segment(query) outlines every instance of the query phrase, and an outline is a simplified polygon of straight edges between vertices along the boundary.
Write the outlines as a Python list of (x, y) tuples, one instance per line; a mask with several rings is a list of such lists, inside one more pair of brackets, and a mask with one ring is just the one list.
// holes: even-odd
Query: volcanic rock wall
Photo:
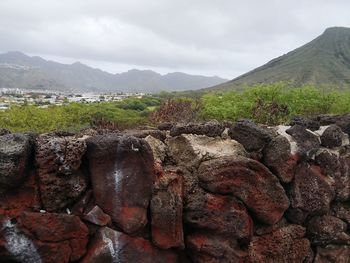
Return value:
[(6, 134), (5, 130), (0, 137), (0, 262), (93, 262), (149, 263), (198, 262), (298, 262), (303, 263), (350, 262), (350, 146), (347, 131), (333, 124), (321, 127), (313, 122), (298, 119), (293, 126), (264, 127), (245, 120), (226, 125), (215, 122), (181, 125), (163, 124), (157, 129), (127, 131), (118, 133), (62, 134)]

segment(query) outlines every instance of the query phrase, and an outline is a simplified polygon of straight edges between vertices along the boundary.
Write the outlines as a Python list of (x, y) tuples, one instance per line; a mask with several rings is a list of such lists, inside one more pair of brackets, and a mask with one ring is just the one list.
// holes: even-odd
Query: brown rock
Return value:
[(336, 217), (340, 219), (341, 219), (348, 224), (348, 227), (350, 227), (350, 204), (348, 203), (337, 203), (332, 206), (332, 214)]
[(82, 173), (80, 169), (81, 161), (83, 155), (86, 149), (86, 145), (84, 141), (76, 139), (72, 137), (53, 137), (44, 135), (37, 138), (36, 143), (36, 154), (35, 158), (38, 167), (37, 171), (39, 179), (39, 188), (42, 202), (45, 209), (50, 212), (57, 211), (73, 203), (85, 190), (87, 186), (87, 179)]
[(39, 193), (38, 188), (35, 181), (35, 176), (34, 172), (30, 172), (29, 176), (25, 180), (21, 186), (17, 188), (0, 195), (0, 216), (3, 215), (13, 217), (20, 215), (24, 211), (30, 211), (34, 210), (39, 211), (40, 207), (41, 207)]
[(138, 262), (149, 263), (173, 263), (178, 262), (177, 255), (170, 250), (160, 250), (155, 247), (148, 241), (142, 238), (134, 238), (120, 232), (115, 231), (109, 228), (105, 227), (98, 230), (90, 245), (89, 250), (81, 262), (84, 263), (102, 263), (107, 262), (134, 263)]
[(350, 244), (350, 236), (346, 233), (347, 229), (347, 224), (339, 218), (331, 216), (325, 215), (327, 216), (318, 216), (314, 217), (308, 222), (307, 226), (307, 230), (308, 236), (313, 244), (318, 245), (325, 245), (333, 243), (334, 244)]
[(320, 168), (314, 165), (309, 165), (305, 163), (301, 163), (296, 169), (295, 177), (291, 185), (290, 194), (291, 207), (287, 217), (294, 222), (302, 223), (308, 215), (321, 215), (327, 213), (330, 207), (330, 204), (334, 197), (334, 189), (330, 180), (320, 172)]
[(198, 173), (201, 186), (212, 192), (222, 194), (231, 194), (242, 200), (248, 209), (253, 212), (256, 217), (264, 223), (269, 224), (273, 224), (279, 221), (289, 206), (289, 202), (284, 190), (275, 176), (264, 166), (259, 162), (240, 156), (235, 157), (225, 157), (203, 162), (199, 168)]
[(204, 191), (199, 188), (193, 195), (191, 195), (185, 207), (184, 220), (187, 224), (193, 228), (210, 231), (214, 233), (230, 237), (245, 242), (249, 242), (253, 233), (253, 222), (246, 209), (243, 204), (231, 196), (215, 195)]
[(294, 263), (303, 262), (309, 256), (310, 250), (310, 242), (304, 237), (305, 233), (305, 229), (303, 227), (296, 225), (290, 225), (279, 229), (271, 233), (266, 235), (253, 237), (253, 238), (249, 246), (249, 253), (250, 259), (252, 263), (279, 262), (289, 262)]
[(208, 121), (210, 122), (200, 123), (178, 124), (173, 126), (170, 131), (170, 136), (174, 136), (172, 137), (178, 136), (182, 134), (190, 134), (205, 135), (209, 137), (214, 137), (221, 136), (225, 128), (224, 125), (223, 125), (216, 121)]
[(273, 232), (283, 227), (289, 226), (288, 225), (287, 219), (283, 218), (275, 224), (273, 225), (257, 224), (255, 225), (255, 229), (254, 234), (259, 236), (268, 234)]
[(111, 222), (111, 220), (110, 216), (104, 213), (100, 207), (96, 206), (95, 206), (91, 209), (88, 210), (90, 211), (85, 211), (83, 217), (82, 215), (82, 219), (96, 225), (101, 226), (105, 226)]
[(108, 135), (92, 137), (87, 140), (88, 148), (87, 154), (90, 170), (93, 190), (97, 205), (103, 209), (121, 229), (127, 233), (133, 233), (143, 228), (147, 222), (147, 210), (151, 197), (154, 175), (154, 162), (152, 152), (146, 141), (133, 137), (123, 136), (121, 137), (115, 134), (106, 134)]
[(194, 263), (242, 263), (247, 262), (248, 253), (239, 248), (238, 244), (236, 243), (234, 239), (225, 238), (213, 235), (203, 234), (196, 233), (198, 234), (192, 234), (186, 237), (186, 246), (190, 251), (189, 255)]
[(165, 249), (173, 247), (184, 247), (183, 228), (182, 222), (183, 206), (183, 180), (182, 175), (177, 172), (177, 170), (163, 170), (159, 169), (157, 173), (154, 189), (151, 202), (152, 232), (152, 239), (154, 244), (159, 247)]
[(295, 168), (300, 157), (296, 154), (292, 154), (291, 147), (290, 143), (286, 137), (279, 135), (271, 140), (264, 149), (263, 158), (263, 163), (279, 178), (281, 182), (286, 183), (291, 182), (294, 176)]
[(349, 263), (350, 261), (350, 246), (340, 245), (328, 245), (324, 247), (317, 247), (317, 251), (314, 263)]
[(13, 260), (21, 262), (66, 262), (79, 260), (85, 253), (88, 240), (88, 229), (76, 216), (61, 214), (39, 213), (23, 213), (17, 220), (13, 219), (3, 218), (1, 230), (0, 255), (9, 260)]

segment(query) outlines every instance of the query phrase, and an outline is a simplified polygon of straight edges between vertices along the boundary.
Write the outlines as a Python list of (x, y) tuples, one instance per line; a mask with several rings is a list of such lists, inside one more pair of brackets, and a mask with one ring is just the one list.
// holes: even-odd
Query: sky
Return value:
[(71, 63), (78, 61), (114, 73), (123, 72), (133, 68), (154, 70), (163, 74), (176, 71), (209, 76), (217, 76), (232, 79), (306, 43), (323, 33), (326, 28), (336, 26), (350, 27), (350, 0), (246, 0), (242, 1), (228, 0), (30, 0), (0, 0), (0, 52), (20, 51), (30, 55), (38, 55), (44, 58), (64, 63)]

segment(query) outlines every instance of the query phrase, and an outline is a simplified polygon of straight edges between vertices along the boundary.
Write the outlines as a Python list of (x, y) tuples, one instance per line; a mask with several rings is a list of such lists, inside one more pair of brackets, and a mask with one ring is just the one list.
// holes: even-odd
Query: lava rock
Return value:
[(335, 203), (332, 207), (332, 215), (340, 219), (341, 219), (348, 224), (349, 229), (350, 227), (350, 204), (348, 203)]
[(9, 134), (0, 136), (0, 194), (10, 189), (12, 189), (20, 185), (25, 179), (28, 174), (29, 163), (32, 155), (32, 145), (30, 137), (26, 135), (22, 134)]
[(320, 147), (320, 141), (319, 137), (315, 134), (309, 131), (304, 127), (300, 125), (295, 125), (290, 128), (286, 130), (286, 133), (293, 137), (297, 143), (299, 154), (304, 154), (313, 149), (316, 149)]
[(153, 263), (173, 263), (178, 262), (177, 254), (170, 250), (160, 250), (153, 246), (149, 241), (142, 238), (132, 237), (120, 232), (115, 231), (107, 227), (103, 227), (98, 230), (92, 241), (88, 252), (82, 260), (81, 263), (119, 262), (117, 263), (132, 263), (136, 262)]
[(288, 224), (287, 220), (283, 217), (282, 219), (275, 224), (274, 225), (258, 224), (255, 225), (255, 229), (254, 234), (259, 236), (269, 234), (281, 228), (288, 226)]
[(317, 247), (316, 251), (317, 251), (315, 258), (314, 263), (346, 263), (350, 262), (350, 246), (340, 245), (328, 245), (324, 247)]
[(321, 173), (333, 179), (333, 186), (335, 190), (335, 195), (336, 193), (335, 199), (339, 201), (346, 201), (350, 196), (350, 172), (349, 174), (350, 158), (349, 153), (341, 153), (330, 150), (329, 149), (321, 148), (315, 154), (314, 158), (315, 162), (321, 169)]
[(156, 162), (161, 163), (164, 161), (167, 154), (167, 146), (161, 141), (157, 139), (152, 136), (148, 135), (145, 139), (151, 148), (153, 153), (154, 158)]
[(183, 177), (175, 170), (163, 170), (159, 169), (157, 174), (154, 188), (151, 203), (152, 233), (152, 240), (155, 245), (166, 250), (172, 247), (177, 247), (184, 248), (184, 239), (182, 219), (183, 211)]
[(80, 221), (79, 217), (63, 214), (39, 213), (33, 213), (25, 212), (17, 219), (4, 218), (2, 221), (1, 234), (3, 240), (0, 241), (0, 255), (10, 260), (21, 262), (66, 262), (79, 260), (85, 253), (88, 240), (88, 228)]
[(172, 127), (170, 131), (170, 136), (174, 136), (172, 137), (178, 136), (182, 134), (188, 134), (205, 135), (209, 137), (214, 137), (221, 136), (221, 135), (225, 128), (224, 125), (223, 125), (216, 121), (211, 121), (199, 124), (194, 123), (184, 124), (178, 124)]
[(11, 134), (12, 133), (8, 130), (4, 128), (0, 128), (0, 136), (7, 135), (7, 134)]
[(211, 232), (239, 240), (246, 243), (251, 239), (253, 232), (253, 222), (246, 209), (243, 204), (233, 197), (229, 196), (217, 195), (205, 192), (199, 188), (195, 193), (191, 195), (185, 206), (184, 218), (184, 222), (193, 228), (205, 231), (211, 231)]
[(122, 132), (118, 134), (121, 136), (133, 136), (137, 138), (146, 138), (147, 136), (151, 136), (163, 142), (166, 138), (166, 133), (163, 131), (162, 131), (155, 129), (147, 129), (143, 130), (136, 129), (132, 130), (125, 130)]
[(279, 135), (274, 138), (268, 143), (264, 149), (263, 154), (263, 163), (278, 177), (280, 181), (284, 183), (288, 183), (292, 181), (294, 174), (295, 168), (299, 159), (298, 155), (292, 154), (291, 145), (287, 138), (283, 136)]
[(338, 147), (342, 146), (344, 140), (345, 142), (346, 138), (348, 142), (348, 140), (347, 136), (342, 132), (341, 128), (335, 125), (330, 125), (329, 127), (325, 129), (320, 138), (321, 140), (321, 145), (325, 147), (332, 148)]
[(175, 124), (170, 122), (164, 122), (166, 123), (162, 123), (157, 126), (158, 129), (164, 131), (170, 131)]
[(45, 209), (50, 212), (54, 212), (64, 208), (73, 203), (86, 190), (87, 184), (87, 179), (80, 169), (82, 157), (86, 150), (86, 146), (85, 141), (77, 139), (73, 137), (55, 137), (43, 135), (36, 138), (35, 153), (36, 151), (35, 160), (38, 168), (37, 172), (39, 179), (39, 186), (41, 198), (44, 208)]
[(293, 117), (289, 125), (291, 126), (298, 125), (302, 126), (309, 130), (314, 131), (318, 130), (320, 127), (320, 123), (316, 120), (306, 118), (299, 116)]
[(304, 238), (305, 234), (305, 230), (303, 227), (296, 225), (290, 225), (279, 229), (269, 234), (261, 236), (254, 236), (249, 246), (249, 250), (250, 262), (254, 263), (287, 262), (303, 262), (309, 256), (310, 250), (310, 243), (308, 239)]
[(242, 145), (237, 142), (233, 140), (224, 140), (218, 137), (214, 138), (209, 137), (202, 135), (183, 134), (176, 137), (170, 138), (165, 141), (168, 146), (170, 158), (171, 156), (177, 165), (184, 166), (191, 171), (196, 170), (201, 162), (208, 160), (225, 156), (246, 155), (246, 153)]
[(107, 134), (109, 135), (96, 136), (88, 139), (87, 142), (88, 147), (87, 154), (90, 169), (92, 186), (97, 205), (102, 208), (123, 231), (127, 233), (133, 233), (142, 229), (147, 224), (147, 209), (150, 202), (154, 177), (155, 176), (153, 155), (150, 147), (145, 140), (129, 136), (119, 136), (115, 134)]
[(261, 127), (257, 125), (253, 122), (248, 120), (237, 121), (229, 130), (228, 133), (231, 138), (237, 141), (243, 145), (246, 150), (250, 152), (262, 150), (265, 145), (272, 140), (273, 136), (268, 130)]
[(346, 132), (349, 136), (350, 134), (350, 114), (345, 114), (341, 115), (321, 115), (317, 116), (315, 120), (319, 122), (322, 125), (330, 125), (334, 124), (340, 127), (345, 134)]
[(4, 215), (8, 216), (13, 217), (19, 216), (23, 211), (32, 211), (30, 210), (39, 211), (41, 206), (39, 191), (36, 182), (36, 178), (35, 174), (32, 170), (28, 176), (25, 180), (20, 186), (15, 189), (8, 191), (4, 194), (0, 194), (0, 217)]
[(332, 216), (324, 215), (326, 216), (318, 216), (314, 217), (308, 222), (307, 227), (307, 232), (312, 244), (317, 245), (325, 245), (333, 243), (334, 244), (350, 244), (350, 236), (346, 233), (347, 229), (347, 224), (339, 218)]
[(240, 156), (234, 157), (224, 157), (204, 162), (200, 165), (198, 172), (200, 184), (203, 188), (213, 193), (226, 194), (231, 194), (242, 200), (248, 209), (253, 212), (256, 217), (264, 223), (269, 224), (274, 224), (280, 220), (289, 206), (289, 202), (285, 192), (278, 180), (267, 168), (257, 161)]
[(301, 224), (306, 218), (308, 216), (325, 214), (329, 211), (331, 202), (334, 198), (335, 195), (331, 180), (320, 172), (320, 168), (314, 165), (310, 165), (306, 163), (300, 163), (296, 169), (295, 176), (290, 188), (290, 195), (291, 207), (287, 217), (293, 222)]
[(194, 263), (233, 263), (233, 262), (242, 263), (247, 262), (248, 257), (248, 253), (240, 248), (235, 240), (229, 238), (225, 238), (211, 234), (206, 234), (196, 233), (190, 235), (186, 237), (186, 246), (190, 251), (190, 257)]
[(89, 211), (85, 211), (82, 217), (82, 219), (90, 223), (100, 226), (105, 226), (111, 223), (111, 219), (109, 215), (105, 214), (101, 208), (97, 206), (92, 207), (94, 208), (87, 210)]

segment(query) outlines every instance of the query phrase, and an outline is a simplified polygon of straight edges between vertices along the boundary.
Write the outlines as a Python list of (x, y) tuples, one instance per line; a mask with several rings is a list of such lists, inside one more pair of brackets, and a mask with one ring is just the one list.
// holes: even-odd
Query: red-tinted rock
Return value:
[(350, 244), (350, 236), (346, 233), (347, 229), (347, 224), (339, 218), (331, 216), (316, 216), (309, 221), (307, 225), (307, 230), (308, 236), (313, 244), (318, 245), (325, 245), (333, 243), (334, 244)]
[(84, 214), (82, 217), (82, 219), (96, 225), (100, 226), (104, 226), (110, 223), (111, 221), (111, 220), (110, 216), (104, 213), (100, 207), (96, 206), (94, 206), (94, 207), (84, 212)]
[(4, 194), (0, 195), (0, 215), (6, 215), (10, 217), (17, 216), (24, 211), (33, 211), (31, 210), (39, 211), (41, 206), (38, 191), (37, 185), (35, 183), (35, 175), (32, 171), (29, 176), (28, 176), (23, 184), (19, 187), (10, 191), (8, 191)]
[(72, 214), (79, 216), (82, 216), (90, 203), (93, 202), (94, 202), (92, 192), (92, 190), (89, 190), (85, 192), (83, 196), (80, 197), (76, 203), (72, 206), (70, 210)]
[(35, 158), (38, 167), (37, 171), (39, 179), (39, 186), (41, 198), (44, 208), (49, 212), (57, 211), (69, 205), (77, 199), (85, 190), (87, 186), (87, 179), (80, 170), (81, 159), (86, 149), (86, 145), (84, 141), (76, 139), (72, 137), (53, 137), (44, 135), (37, 138), (36, 143), (36, 154)]
[(155, 247), (148, 241), (142, 238), (134, 238), (120, 232), (115, 231), (109, 228), (103, 227), (97, 232), (90, 245), (89, 250), (85, 257), (83, 258), (82, 263), (102, 263), (107, 262), (134, 263), (138, 262), (147, 263), (173, 263), (178, 262), (177, 255), (170, 250), (161, 250)]
[(287, 226), (288, 224), (287, 220), (284, 218), (283, 218), (275, 224), (273, 225), (257, 224), (255, 225), (255, 229), (254, 234), (259, 236), (268, 234), (273, 232), (279, 229)]
[(264, 149), (263, 156), (263, 163), (279, 178), (281, 182), (286, 183), (291, 182), (294, 176), (294, 172), (299, 158), (297, 154), (292, 154), (291, 145), (287, 138), (283, 136), (279, 135), (271, 140)]
[(303, 262), (309, 256), (310, 250), (310, 242), (304, 237), (305, 233), (305, 229), (303, 227), (295, 225), (289, 225), (289, 226), (281, 228), (271, 233), (266, 235), (253, 237), (253, 238), (249, 246), (249, 254), (251, 262), (256, 263), (285, 262), (289, 262), (294, 263)]
[(348, 227), (350, 227), (350, 204), (348, 203), (337, 203), (332, 206), (332, 214), (336, 217), (340, 219), (341, 219), (348, 224)]
[(134, 137), (120, 136), (113, 134), (93, 137), (87, 140), (88, 148), (87, 154), (89, 163), (93, 190), (97, 205), (103, 209), (121, 229), (127, 233), (132, 233), (136, 232), (145, 226), (147, 222), (147, 208), (150, 202), (154, 177), (154, 162), (152, 152), (146, 141)]
[(226, 238), (208, 234), (192, 234), (186, 237), (186, 247), (190, 250), (189, 254), (194, 263), (242, 263), (247, 261), (248, 253), (240, 249), (237, 243), (234, 239)]
[(229, 196), (217, 195), (205, 192), (199, 188), (194, 194), (190, 196), (185, 207), (184, 219), (185, 223), (189, 224), (191, 227), (203, 230), (211, 231), (217, 234), (228, 236), (248, 243), (251, 238), (253, 233), (253, 222), (246, 209), (243, 204), (233, 197)]
[(348, 145), (348, 147), (344, 147), (344, 151), (341, 151), (340, 160), (340, 174), (335, 174), (338, 175), (337, 177), (333, 176), (334, 180), (335, 178), (336, 195), (337, 193), (336, 198), (341, 201), (345, 201), (349, 199), (350, 197), (350, 149)]
[(0, 194), (8, 190), (16, 187), (20, 185), (25, 179), (28, 174), (28, 167), (32, 152), (32, 145), (30, 137), (26, 135), (22, 134), (9, 134), (0, 136)]
[(177, 173), (177, 170), (168, 170), (162, 171), (161, 168), (157, 170), (156, 179), (151, 202), (152, 232), (152, 239), (154, 244), (159, 247), (165, 249), (173, 247), (184, 247), (182, 216), (183, 212), (183, 179), (181, 174)]
[(21, 262), (66, 262), (79, 260), (85, 253), (88, 240), (88, 229), (76, 216), (61, 214), (37, 213), (24, 213), (17, 219), (2, 218), (0, 249), (0, 255), (9, 259)]
[(315, 154), (314, 158), (316, 163), (320, 166), (322, 173), (327, 176), (332, 178), (334, 182), (333, 185), (335, 189), (335, 195), (336, 200), (342, 201), (346, 201), (350, 196), (350, 150), (346, 147), (342, 147), (339, 151), (331, 150), (323, 148), (319, 149)]
[(349, 263), (350, 261), (350, 246), (340, 245), (328, 245), (324, 247), (317, 247), (316, 251), (317, 251), (314, 263)]
[(284, 190), (276, 177), (264, 166), (259, 162), (243, 157), (238, 156), (236, 157), (225, 157), (203, 162), (199, 168), (198, 173), (201, 186), (210, 191), (215, 193), (226, 194), (231, 194), (242, 200), (248, 209), (253, 212), (258, 219), (267, 224), (273, 224), (279, 221), (289, 206), (289, 202)]
[(332, 181), (320, 172), (320, 168), (314, 165), (309, 165), (305, 163), (301, 163), (296, 170), (295, 177), (292, 183), (290, 193), (291, 207), (287, 217), (294, 222), (302, 223), (308, 215), (321, 215), (327, 213), (330, 207), (330, 204), (334, 197), (334, 190), (332, 186)]

